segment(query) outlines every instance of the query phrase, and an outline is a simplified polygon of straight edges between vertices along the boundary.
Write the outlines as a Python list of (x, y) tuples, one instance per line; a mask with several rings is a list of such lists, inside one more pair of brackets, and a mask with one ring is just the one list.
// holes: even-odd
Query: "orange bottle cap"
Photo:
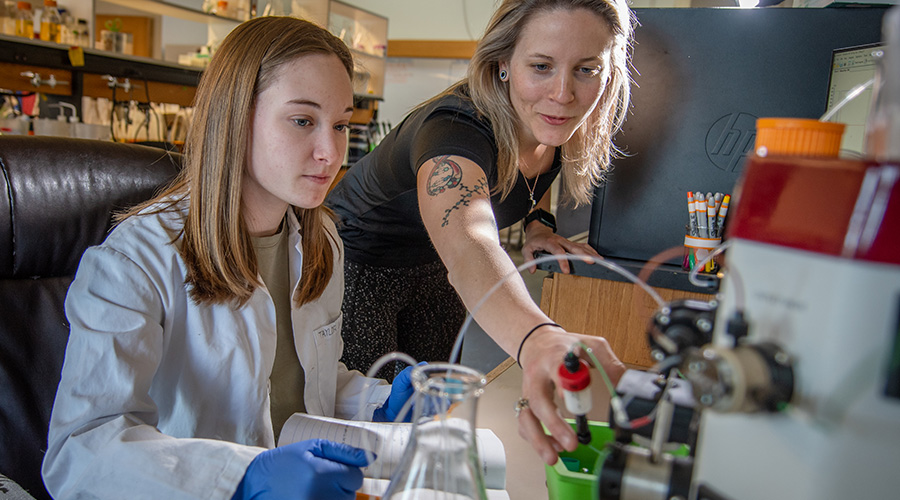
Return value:
[(815, 119), (795, 118), (759, 118), (756, 123), (757, 128), (755, 150), (758, 156), (777, 155), (838, 157), (840, 146), (845, 127), (843, 123), (823, 122)]

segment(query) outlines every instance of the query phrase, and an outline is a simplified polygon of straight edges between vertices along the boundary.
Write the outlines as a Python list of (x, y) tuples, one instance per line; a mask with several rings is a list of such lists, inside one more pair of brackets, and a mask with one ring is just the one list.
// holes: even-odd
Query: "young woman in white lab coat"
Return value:
[(338, 498), (351, 498), (362, 483), (360, 468), (368, 463), (363, 451), (327, 441), (308, 441), (273, 449), (283, 422), (294, 412), (359, 419), (391, 418), (386, 409), (403, 388), (368, 379), (340, 363), (343, 250), (330, 214), (320, 206), (342, 162), (353, 103), (351, 54), (340, 40), (314, 24), (294, 18), (266, 17), (245, 22), (228, 34), (201, 78), (181, 176), (158, 197), (127, 212), (103, 244), (86, 250), (64, 306), (72, 329), (52, 416), (42, 477), (54, 498)]

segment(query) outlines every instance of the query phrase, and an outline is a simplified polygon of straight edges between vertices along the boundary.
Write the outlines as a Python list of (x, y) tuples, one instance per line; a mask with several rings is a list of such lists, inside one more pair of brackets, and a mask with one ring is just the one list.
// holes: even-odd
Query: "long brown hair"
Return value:
[(491, 121), (498, 148), (498, 185), (495, 189), (505, 197), (512, 189), (518, 175), (518, 133), (520, 124), (510, 100), (508, 85), (499, 78), (500, 63), (510, 60), (525, 26), (534, 15), (546, 11), (586, 9), (593, 12), (609, 24), (613, 37), (610, 78), (595, 110), (562, 148), (562, 170), (564, 186), (575, 205), (590, 202), (592, 189), (603, 181), (612, 157), (619, 152), (612, 143), (613, 137), (623, 124), (630, 101), (630, 77), (629, 68), (633, 29), (633, 15), (624, 0), (504, 0), (493, 15), (470, 61), (466, 78), (435, 98), (459, 92), (460, 87), (467, 83), (470, 95), (477, 109)]
[[(243, 218), (241, 197), (251, 138), (252, 118), (258, 96), (272, 83), (279, 68), (301, 56), (316, 53), (335, 54), (341, 61), (352, 79), (353, 59), (347, 47), (336, 37), (313, 23), (296, 18), (271, 16), (252, 19), (237, 26), (223, 41), (203, 73), (196, 92), (192, 122), (185, 144), (184, 168), (177, 179), (157, 197), (128, 211), (122, 219), (148, 209), (152, 212), (177, 211), (181, 201), (188, 201), (188, 207), (180, 237), (179, 251), (188, 268), (186, 281), (192, 298), (196, 303), (220, 303), (233, 301), (242, 306), (260, 284), (256, 256)], [(334, 263), (331, 238), (322, 219), (332, 215), (322, 206), (311, 209), (292, 207), (300, 222), (303, 254), (302, 281), (293, 298), (296, 306), (312, 301), (322, 294), (332, 275)]]

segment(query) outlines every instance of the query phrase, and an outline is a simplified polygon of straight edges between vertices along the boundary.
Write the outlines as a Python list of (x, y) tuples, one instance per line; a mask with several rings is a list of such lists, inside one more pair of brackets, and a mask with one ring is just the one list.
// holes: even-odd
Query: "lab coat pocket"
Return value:
[(341, 353), (343, 345), (341, 334), (341, 329), (343, 316), (341, 312), (336, 320), (329, 324), (319, 327), (313, 331), (319, 360), (321, 361), (333, 359), (334, 363), (328, 363), (336, 365)]
[[(321, 415), (333, 416), (336, 396), (339, 359), (342, 353), (343, 343), (341, 336), (342, 314), (338, 314), (337, 319), (330, 323), (312, 329), (312, 336), (315, 348), (301, 354), (309, 360), (304, 366), (306, 372), (308, 389), (314, 387), (318, 395), (319, 410)], [(307, 412), (312, 412), (307, 402)], [(311, 383), (316, 385), (311, 387)]]

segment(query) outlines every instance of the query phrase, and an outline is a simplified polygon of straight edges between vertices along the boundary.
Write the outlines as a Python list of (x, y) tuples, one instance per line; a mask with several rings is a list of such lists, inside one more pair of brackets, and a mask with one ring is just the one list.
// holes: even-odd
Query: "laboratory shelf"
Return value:
[(152, 14), (172, 17), (200, 23), (214, 23), (225, 22), (238, 24), (243, 21), (239, 19), (206, 13), (200, 10), (159, 0), (103, 0), (104, 2), (113, 4)]

